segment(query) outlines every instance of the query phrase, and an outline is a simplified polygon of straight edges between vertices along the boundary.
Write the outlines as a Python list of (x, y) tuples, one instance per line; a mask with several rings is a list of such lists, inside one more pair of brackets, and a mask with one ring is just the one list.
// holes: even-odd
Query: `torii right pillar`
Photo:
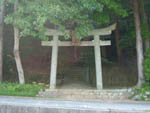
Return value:
[(94, 39), (95, 47), (94, 45), (95, 54), (95, 58), (96, 72), (96, 81), (97, 89), (103, 89), (103, 85), (102, 74), (102, 68), (101, 55), (101, 51), (99, 41), (100, 43), (99, 36), (95, 36)]
[(115, 28), (116, 28), (116, 24), (113, 25), (107, 28), (103, 29), (102, 28), (100, 32), (95, 32), (91, 34), (94, 34), (94, 46), (95, 58), (96, 72), (96, 86), (98, 90), (99, 90), (103, 89), (103, 85), (102, 70), (102, 66), (101, 53), (101, 49), (100, 45), (101, 47), (100, 41), (101, 43), (100, 38), (100, 36), (110, 35)]

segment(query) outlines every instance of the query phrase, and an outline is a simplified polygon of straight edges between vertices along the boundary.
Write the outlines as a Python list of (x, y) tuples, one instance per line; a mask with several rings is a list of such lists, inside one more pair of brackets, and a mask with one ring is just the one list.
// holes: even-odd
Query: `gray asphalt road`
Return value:
[(32, 107), (49, 108), (66, 109), (72, 109), (89, 110), (94, 110), (111, 111), (127, 111), (134, 112), (132, 113), (138, 112), (142, 113), (147, 112), (149, 113), (150, 111), (150, 102), (82, 102), (64, 101), (57, 101), (45, 99), (37, 99), (29, 98), (11, 97), (0, 97), (0, 106), (8, 105), (11, 106), (11, 105), (16, 106), (21, 106)]

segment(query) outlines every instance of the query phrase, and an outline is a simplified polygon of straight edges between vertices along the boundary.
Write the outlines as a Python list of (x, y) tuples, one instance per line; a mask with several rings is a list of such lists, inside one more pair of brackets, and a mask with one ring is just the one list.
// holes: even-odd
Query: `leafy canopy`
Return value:
[[(75, 30), (76, 34), (77, 37), (82, 38), (88, 35), (88, 31), (93, 29), (94, 25), (98, 25), (111, 22), (110, 21), (109, 16), (109, 12), (117, 14), (123, 16), (127, 16), (127, 14), (125, 10), (121, 8), (121, 7), (120, 3), (115, 0), (20, 0), (18, 6), (18, 10), (7, 15), (5, 22), (8, 24), (12, 24), (12, 25), (20, 30), (20, 35), (25, 37), (26, 36), (39, 37), (42, 39), (46, 39), (45, 33), (46, 31), (46, 25), (50, 24), (54, 26), (53, 28), (58, 29), (63, 31), (66, 29)], [(9, 5), (10, 4), (14, 4), (16, 0), (8, 0)], [(66, 34), (66, 38), (68, 37), (69, 39), (70, 35), (67, 35)]]

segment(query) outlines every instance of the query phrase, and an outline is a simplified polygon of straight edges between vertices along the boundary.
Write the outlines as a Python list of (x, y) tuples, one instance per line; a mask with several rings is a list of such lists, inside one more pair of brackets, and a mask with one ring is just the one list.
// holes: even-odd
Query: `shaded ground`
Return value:
[(83, 67), (81, 67), (73, 66), (64, 73), (64, 78), (63, 83), (58, 85), (58, 88), (63, 89), (91, 89), (95, 88), (93, 87), (92, 86), (88, 80), (87, 81), (85, 77), (87, 76), (86, 73), (86, 69)]
[(95, 89), (95, 87), (93, 87), (88, 83), (81, 81), (75, 81), (68, 78), (66, 78), (64, 82), (64, 84), (58, 86), (59, 89)]
[[(60, 84), (58, 84), (58, 88), (65, 89), (95, 89), (96, 87), (96, 77), (95, 68), (94, 68), (87, 70), (87, 67), (73, 66), (69, 68), (68, 69), (68, 70), (63, 73), (64, 75), (64, 79), (62, 83)], [(132, 87), (135, 85), (137, 80), (136, 75), (128, 71), (130, 70), (126, 69), (125, 68), (125, 67), (114, 64), (104, 64), (103, 67), (103, 84), (104, 88), (109, 89), (116, 89)], [(58, 81), (60, 80), (58, 79), (57, 79)]]

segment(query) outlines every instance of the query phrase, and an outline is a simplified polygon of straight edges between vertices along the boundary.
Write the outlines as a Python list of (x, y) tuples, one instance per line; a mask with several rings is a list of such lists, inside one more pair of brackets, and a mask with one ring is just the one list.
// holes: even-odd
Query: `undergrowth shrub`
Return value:
[(136, 88), (134, 93), (133, 98), (135, 100), (139, 100), (150, 101), (150, 83), (144, 83), (142, 87), (143, 88)]
[(144, 74), (146, 82), (150, 82), (150, 50), (147, 50), (145, 54), (144, 64), (143, 68), (144, 66)]
[(1, 83), (0, 86), (0, 95), (7, 96), (24, 96), (31, 97), (35, 97), (42, 88), (40, 85), (30, 84), (26, 84), (22, 85), (17, 83)]
[(139, 100), (150, 101), (150, 50), (147, 50), (145, 53), (145, 57), (143, 65), (144, 76), (145, 78), (145, 82), (142, 86), (142, 88), (136, 88), (134, 93), (133, 96), (134, 101), (135, 100)]

